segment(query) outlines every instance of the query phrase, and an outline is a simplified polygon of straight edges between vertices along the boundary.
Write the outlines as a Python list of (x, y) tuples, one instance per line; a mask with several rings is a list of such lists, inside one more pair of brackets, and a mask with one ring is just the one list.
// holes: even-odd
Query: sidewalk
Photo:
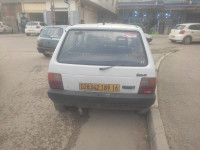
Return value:
[(170, 148), (173, 150), (199, 150), (200, 146), (200, 93), (200, 58), (199, 44), (193, 44), (191, 45), (185, 45), (182, 49), (166, 58), (162, 63), (159, 70), (158, 79), (158, 87), (159, 107), (162, 119)]

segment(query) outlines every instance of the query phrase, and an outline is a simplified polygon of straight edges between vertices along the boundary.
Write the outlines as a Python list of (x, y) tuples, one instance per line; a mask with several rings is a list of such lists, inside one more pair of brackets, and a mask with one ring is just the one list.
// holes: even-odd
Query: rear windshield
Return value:
[(185, 26), (183, 25), (176, 25), (174, 29), (180, 30), (184, 29)]
[(37, 26), (39, 24), (36, 22), (28, 22), (27, 25), (32, 26)]
[(75, 64), (88, 65), (111, 66), (146, 66), (148, 62), (147, 61), (146, 53), (144, 47), (141, 37), (140, 33), (135, 31), (129, 31), (131, 32), (124, 31), (120, 31), (90, 30), (70, 30), (67, 35), (64, 41), (58, 56), (58, 62), (62, 63)]
[(44, 28), (41, 33), (40, 36), (43, 37), (55, 37), (60, 38), (61, 37), (63, 33), (63, 29), (62, 28), (52, 27), (46, 27), (48, 28)]

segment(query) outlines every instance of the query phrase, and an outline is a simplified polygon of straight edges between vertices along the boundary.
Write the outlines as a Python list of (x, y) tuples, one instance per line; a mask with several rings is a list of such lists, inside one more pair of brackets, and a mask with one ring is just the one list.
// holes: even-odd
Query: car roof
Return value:
[(37, 21), (28, 21), (27, 23), (33, 22), (34, 23), (43, 23), (45, 22)]
[(51, 28), (55, 27), (66, 28), (70, 26), (68, 25), (51, 25), (44, 27), (47, 28)]
[(181, 24), (177, 24), (180, 25), (188, 25), (186, 26), (191, 25), (199, 25), (200, 23), (185, 23)]
[(97, 24), (79, 24), (72, 26), (69, 27), (69, 29), (105, 29), (120, 30), (141, 30), (141, 28), (135, 25), (121, 24), (112, 24), (108, 23), (102, 24), (104, 23), (99, 23)]

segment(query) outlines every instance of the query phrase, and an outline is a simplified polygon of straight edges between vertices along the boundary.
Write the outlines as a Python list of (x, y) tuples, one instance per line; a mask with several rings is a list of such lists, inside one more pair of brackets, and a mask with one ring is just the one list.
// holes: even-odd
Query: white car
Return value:
[(32, 21), (33, 22), (29, 22), (26, 24), (25, 31), (26, 35), (29, 36), (31, 34), (35, 34), (39, 35), (42, 29), (46, 26), (44, 22), (40, 22)]
[(50, 88), (48, 92), (49, 98), (54, 102), (55, 106), (61, 105), (74, 106), (80, 108), (88, 108), (92, 107), (103, 108), (128, 109), (144, 111), (144, 110), (148, 110), (155, 100), (156, 74), (153, 60), (149, 45), (141, 28), (138, 28), (132, 25), (98, 24), (84, 24), (82, 25), (77, 25), (68, 27), (59, 42), (49, 64), (48, 79)]
[(13, 33), (13, 31), (12, 27), (11, 27), (5, 23), (0, 21), (0, 33)]
[(177, 26), (173, 29), (172, 29), (170, 34), (169, 35), (169, 40), (173, 42), (181, 42), (185, 44), (190, 44), (192, 42), (199, 42), (200, 40), (200, 23), (188, 23), (186, 24), (181, 24), (175, 25)]

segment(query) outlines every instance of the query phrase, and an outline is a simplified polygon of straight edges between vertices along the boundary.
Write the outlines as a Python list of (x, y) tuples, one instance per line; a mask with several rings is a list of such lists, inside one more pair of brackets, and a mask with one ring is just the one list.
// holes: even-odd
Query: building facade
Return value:
[(164, 0), (160, 1), (152, 0), (119, 0), (117, 4), (117, 7), (119, 11), (119, 21), (123, 23), (128, 24), (140, 23), (144, 25), (146, 27), (147, 31), (153, 34), (168, 34), (173, 27), (177, 24), (182, 23), (200, 22), (200, 0)]
[(69, 0), (70, 12), (70, 16), (69, 18), (71, 19), (70, 22), (71, 25), (79, 23), (96, 23), (105, 21), (106, 22), (112, 22), (116, 21), (117, 17), (116, 10), (116, 0), (78, 0), (80, 1), (74, 0)]
[[(106, 21), (107, 22), (115, 22), (117, 17), (116, 12), (116, 0), (54, 0), (54, 8), (52, 14), (52, 0), (0, 0), (0, 20), (5, 22), (13, 28), (15, 32), (23, 32), (26, 24), (29, 21), (39, 21), (44, 22), (48, 25), (52, 25), (54, 21), (56, 25), (65, 25), (70, 24), (72, 25), (82, 23), (94, 23)], [(55, 22), (54, 18), (55, 16)]]

